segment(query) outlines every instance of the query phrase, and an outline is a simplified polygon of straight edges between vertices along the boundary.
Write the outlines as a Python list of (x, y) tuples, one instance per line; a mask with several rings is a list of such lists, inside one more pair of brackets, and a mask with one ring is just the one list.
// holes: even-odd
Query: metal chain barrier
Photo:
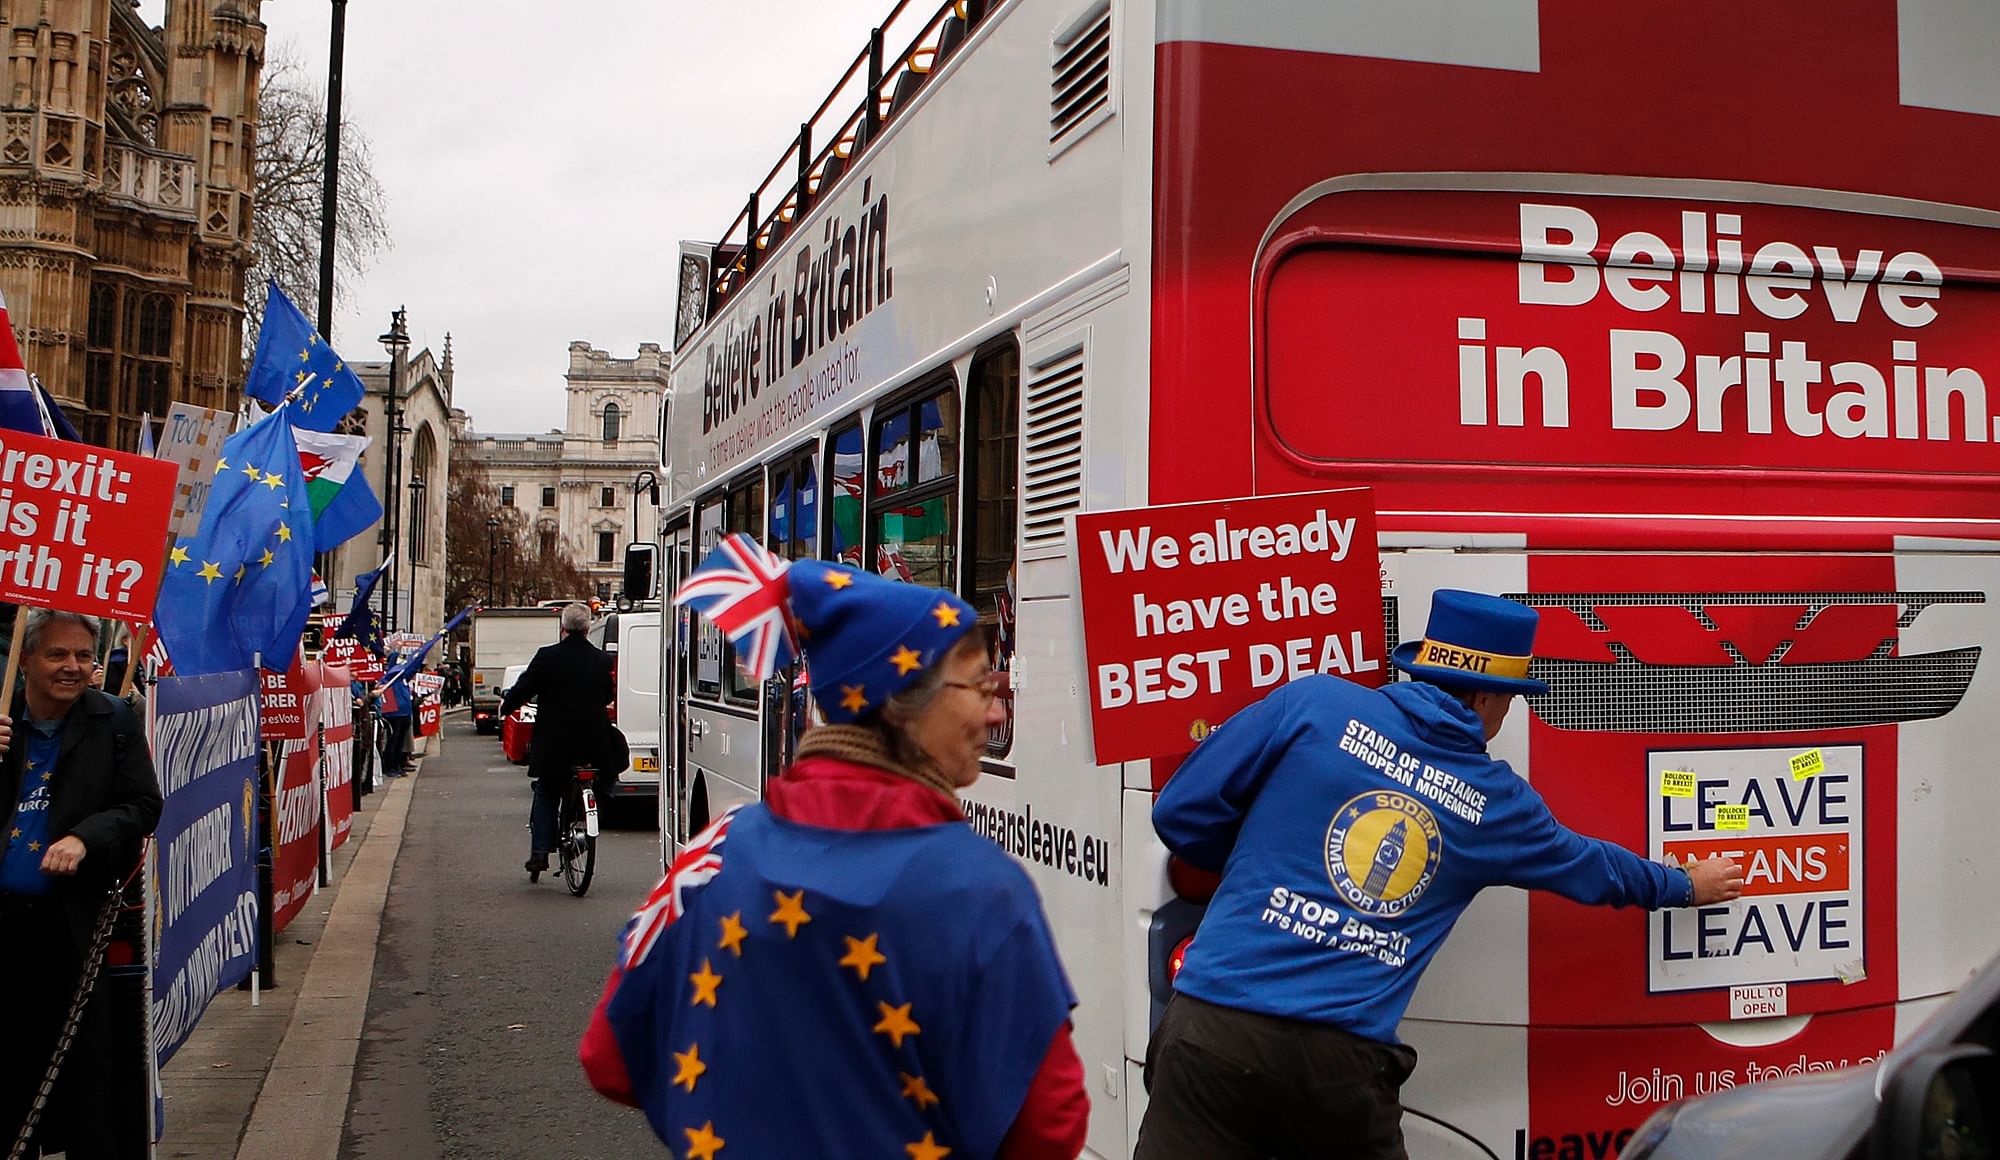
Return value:
[(90, 998), (117, 918), (122, 906), (124, 883), (108, 893), (99, 914), (92, 942), (87, 954), (80, 983), (69, 1007), (68, 1014), (39, 1088), (19, 1133), (6, 1160), (22, 1160), (31, 1136), (49, 1100), (65, 1057), (80, 1025), (81, 1019)]

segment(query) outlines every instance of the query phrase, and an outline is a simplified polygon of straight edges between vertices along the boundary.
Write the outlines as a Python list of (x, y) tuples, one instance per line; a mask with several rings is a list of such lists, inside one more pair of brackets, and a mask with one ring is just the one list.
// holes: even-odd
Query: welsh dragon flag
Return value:
[(365, 436), (343, 435), (312, 431), (301, 427), (294, 430), (313, 511), (318, 551), (327, 551), (375, 525), (384, 512), (357, 463), (369, 442)]

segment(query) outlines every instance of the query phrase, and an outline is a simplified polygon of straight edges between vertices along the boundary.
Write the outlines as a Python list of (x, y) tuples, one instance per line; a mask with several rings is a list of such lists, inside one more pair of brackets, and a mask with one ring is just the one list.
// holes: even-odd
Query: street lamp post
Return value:
[[(413, 475), (408, 485), (411, 495), (411, 504), (409, 546), (410, 555), (413, 565), (422, 557), (427, 555), (427, 512), (424, 506), (428, 482), (420, 475)], [(414, 602), (416, 573), (412, 572), (412, 628), (416, 623)]]
[(494, 582), (496, 550), (497, 545), (496, 536), (501, 523), (496, 514), (486, 521), (489, 541), (488, 596), (488, 604), (496, 604)]
[(511, 598), (514, 594), (511, 587), (511, 565), (514, 542), (511, 536), (503, 536), (501, 540), (501, 547), (503, 552), (502, 565), (502, 585), (503, 605), (511, 604)]
[[(401, 392), (404, 356), (410, 344), (405, 309), (400, 307), (392, 314), (392, 327), (378, 339), (389, 353), (387, 392), (384, 412), (387, 450), (387, 473), (385, 493), (390, 499), (385, 517), (383, 540), (385, 557), (394, 552), (399, 540), (401, 506), (392, 499), (401, 488)], [(386, 579), (383, 621), (390, 632), (400, 629), (396, 616), (400, 570), (392, 561)]]

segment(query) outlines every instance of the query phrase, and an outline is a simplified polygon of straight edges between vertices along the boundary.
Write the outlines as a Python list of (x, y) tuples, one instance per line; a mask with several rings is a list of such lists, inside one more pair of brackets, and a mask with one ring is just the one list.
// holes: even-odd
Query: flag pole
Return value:
[(5, 698), (5, 711), (11, 714), (13, 691), (19, 672), (29, 606), (16, 604), (11, 643), (5, 669), (4, 683), (0, 683), (0, 692)]

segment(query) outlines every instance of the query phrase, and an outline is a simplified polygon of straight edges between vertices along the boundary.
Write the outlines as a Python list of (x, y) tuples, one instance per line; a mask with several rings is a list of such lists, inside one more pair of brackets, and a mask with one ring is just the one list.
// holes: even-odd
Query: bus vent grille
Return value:
[(1052, 74), (1049, 140), (1052, 144), (1080, 135), (1102, 120), (1092, 115), (1109, 106), (1111, 98), (1111, 12), (1109, 2), (1102, 4), (1102, 10), (1073, 26), (1066, 39), (1061, 37), (1056, 41)]
[[(1887, 626), (1906, 631), (1927, 608), (1938, 605), (1986, 603), (1986, 594), (1975, 591), (1516, 593), (1507, 597), (1535, 608), (1568, 610), (1584, 635), (1580, 638), (1600, 659), (1539, 655), (1528, 674), (1547, 683), (1548, 692), (1527, 699), (1537, 719), (1558, 730), (1656, 734), (1719, 734), (1851, 729), (1942, 717), (1955, 710), (1969, 690), (1983, 651), (1973, 642), (1930, 653), (1908, 653)], [(1885, 634), (1879, 639), (1842, 632), (1836, 642), (1850, 654), (1798, 658), (1793, 645), (1809, 638), (1825, 613), (1855, 606), (1881, 609)], [(1779, 624), (1791, 623), (1786, 639), (1749, 657), (1719, 616), (1725, 609), (1768, 608)], [(1644, 656), (1699, 655), (1700, 650), (1725, 654), (1729, 663), (1648, 661)], [(1614, 609), (1648, 608), (1658, 614), (1640, 623), (1612, 616)], [(1634, 624), (1645, 624), (1646, 638), (1630, 639)], [(1713, 651), (1689, 648), (1704, 639), (1715, 644)]]
[(1022, 550), (1024, 558), (1060, 557), (1065, 547), (1065, 518), (1083, 507), (1083, 447), (1085, 351), (1080, 345), (1031, 368), (1025, 402), (1025, 448), (1023, 462), (1023, 525)]

